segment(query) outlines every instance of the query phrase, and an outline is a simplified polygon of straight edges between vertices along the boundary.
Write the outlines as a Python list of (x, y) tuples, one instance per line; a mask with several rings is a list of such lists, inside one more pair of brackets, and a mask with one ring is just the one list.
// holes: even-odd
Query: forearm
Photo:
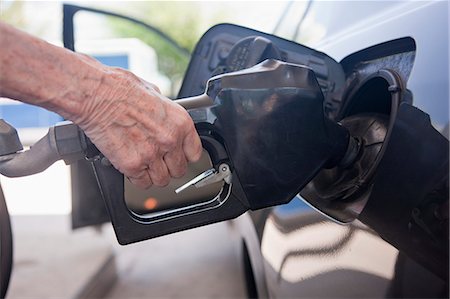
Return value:
[(90, 60), (82, 55), (54, 46), (0, 22), (0, 96), (7, 97), (43, 107), (56, 112), (68, 119), (72, 119), (81, 114), (86, 103), (98, 90), (104, 76), (104, 70), (93, 66)]

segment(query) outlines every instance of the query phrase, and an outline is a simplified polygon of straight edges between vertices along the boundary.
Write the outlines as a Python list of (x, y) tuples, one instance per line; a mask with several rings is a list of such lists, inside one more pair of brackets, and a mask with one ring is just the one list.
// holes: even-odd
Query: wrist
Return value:
[(124, 71), (105, 66), (100, 67), (96, 66), (92, 75), (81, 84), (86, 88), (82, 98), (73, 110), (74, 112), (70, 119), (80, 126), (88, 135), (94, 131), (103, 131), (107, 126), (113, 122), (126, 107), (124, 107), (124, 99), (126, 99), (130, 89), (134, 85), (124, 73)]
[(87, 60), (87, 57), (81, 54), (75, 53), (69, 53), (74, 56), (68, 65), (66, 65), (66, 71), (69, 78), (65, 80), (69, 84), (64, 88), (59, 90), (57, 94), (52, 97), (51, 105), (55, 105), (49, 109), (61, 114), (65, 118), (78, 123), (86, 113), (85, 112), (92, 104), (103, 88), (105, 78), (107, 77), (105, 67), (96, 61), (95, 65), (92, 61)]

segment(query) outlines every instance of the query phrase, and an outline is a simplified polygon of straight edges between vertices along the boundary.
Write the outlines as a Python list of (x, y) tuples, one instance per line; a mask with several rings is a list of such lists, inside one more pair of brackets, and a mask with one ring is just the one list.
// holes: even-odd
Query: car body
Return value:
[[(240, 256), (247, 279), (250, 297), (296, 298), (335, 297), (343, 298), (382, 297), (448, 297), (448, 282), (438, 277), (381, 238), (378, 234), (357, 220), (346, 226), (337, 223), (302, 201), (300, 196), (287, 204), (260, 211), (248, 212), (233, 221), (233, 226), (241, 239)], [(411, 92), (413, 105), (430, 115), (433, 126), (448, 140), (449, 112), (449, 74), (448, 5), (447, 1), (423, 2), (409, 1), (405, 2), (385, 1), (374, 2), (341, 1), (337, 2), (315, 2), (310, 6), (311, 23), (325, 31), (321, 39), (308, 45), (329, 55), (337, 61), (341, 61), (352, 54), (371, 47), (404, 37), (412, 37), (416, 46), (414, 64), (407, 82), (407, 89)]]

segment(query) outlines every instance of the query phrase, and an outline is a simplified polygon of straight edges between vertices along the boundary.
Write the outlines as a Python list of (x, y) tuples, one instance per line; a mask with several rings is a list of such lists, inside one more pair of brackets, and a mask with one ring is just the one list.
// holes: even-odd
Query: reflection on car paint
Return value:
[(396, 249), (384, 241), (375, 233), (359, 222), (344, 226), (333, 222), (306, 205), (297, 198), (290, 203), (279, 208), (275, 208), (266, 221), (262, 240), (261, 249), (265, 262), (266, 279), (270, 290), (277, 296), (293, 296), (297, 297), (320, 296), (352, 297), (371, 296), (378, 295), (383, 296), (387, 293), (390, 283), (394, 276), (395, 264), (398, 253)]

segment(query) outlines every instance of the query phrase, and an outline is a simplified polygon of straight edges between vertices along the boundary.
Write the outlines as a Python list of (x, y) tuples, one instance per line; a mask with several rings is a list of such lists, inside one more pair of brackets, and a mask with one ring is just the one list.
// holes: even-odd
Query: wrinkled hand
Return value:
[(157, 87), (139, 78), (125, 70), (113, 68), (105, 68), (107, 71), (104, 76), (92, 99), (85, 104), (80, 115), (75, 121), (103, 154), (109, 159), (113, 166), (129, 178), (132, 183), (142, 188), (147, 188), (152, 185), (161, 186), (167, 185), (171, 177), (177, 178), (182, 176), (186, 173), (187, 162), (197, 161), (200, 157), (202, 150), (201, 143), (192, 120), (184, 108), (167, 98), (161, 95)]
[(187, 162), (199, 159), (202, 150), (200, 140), (193, 123), (187, 112), (180, 106), (161, 95), (156, 87), (140, 79), (128, 71), (105, 66), (91, 57), (54, 46), (0, 22), (0, 83), (0, 96), (7, 97), (42, 107), (55, 112), (79, 125), (91, 140), (113, 165), (139, 187), (148, 187), (152, 185), (163, 186), (169, 183), (170, 177), (180, 177), (185, 173)]

